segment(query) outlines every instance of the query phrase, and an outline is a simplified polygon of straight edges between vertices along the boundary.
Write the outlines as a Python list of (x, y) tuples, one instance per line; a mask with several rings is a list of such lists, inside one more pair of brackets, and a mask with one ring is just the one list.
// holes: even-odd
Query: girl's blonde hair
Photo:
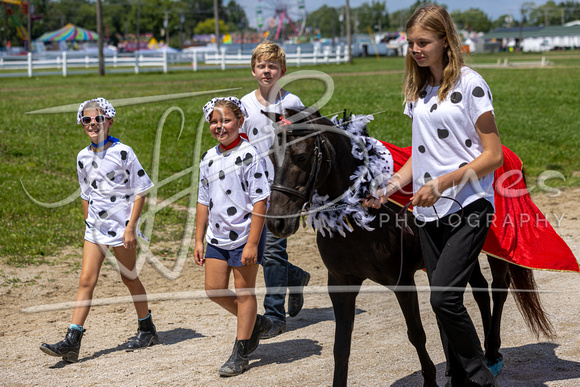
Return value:
[[(406, 28), (407, 33), (415, 28), (421, 28), (435, 34), (441, 39), (446, 39), (448, 44), (443, 56), (443, 72), (440, 86), (438, 92), (438, 100), (441, 101), (445, 99), (459, 77), (464, 61), (461, 44), (461, 40), (452, 19), (444, 7), (436, 5), (426, 5), (416, 10), (407, 23)], [(421, 94), (426, 88), (428, 83), (432, 76), (428, 67), (420, 67), (416, 62), (408, 49), (405, 66), (405, 75), (403, 83), (403, 93), (406, 101), (417, 101)]]

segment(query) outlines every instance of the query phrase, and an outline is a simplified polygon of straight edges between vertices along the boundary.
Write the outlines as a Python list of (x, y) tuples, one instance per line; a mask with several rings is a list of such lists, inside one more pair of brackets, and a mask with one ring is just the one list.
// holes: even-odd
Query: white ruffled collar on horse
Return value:
[[(304, 201), (301, 214), (308, 215), (307, 223), (324, 236), (328, 233), (332, 237), (337, 233), (343, 236), (353, 231), (349, 218), (362, 228), (369, 231), (374, 229), (368, 225), (376, 218), (360, 205), (362, 199), (378, 188), (384, 187), (392, 177), (394, 169), (392, 156), (387, 148), (377, 140), (368, 136), (366, 125), (374, 118), (370, 115), (351, 115), (347, 120), (346, 111), (342, 120), (334, 116), (330, 121), (315, 111), (307, 109), (303, 111), (288, 110), (287, 116), (270, 116), (277, 121), (277, 139), (274, 143), (273, 160), (276, 170), (276, 175), (271, 189), (273, 193), (277, 191)], [(334, 149), (325, 136), (331, 133), (335, 133), (348, 137), (354, 166), (347, 185), (342, 192), (333, 194), (319, 192), (317, 182), (323, 168), (327, 175), (332, 168), (331, 163)], [(284, 157), (292, 157), (292, 161), (300, 175), (309, 174), (305, 184), (290, 188), (288, 183), (282, 184), (282, 177), (277, 175), (281, 172)], [(309, 154), (304, 153), (305, 149), (287, 155), (287, 148), (313, 137), (315, 144)], [(287, 137), (294, 137), (293, 141), (287, 142)]]

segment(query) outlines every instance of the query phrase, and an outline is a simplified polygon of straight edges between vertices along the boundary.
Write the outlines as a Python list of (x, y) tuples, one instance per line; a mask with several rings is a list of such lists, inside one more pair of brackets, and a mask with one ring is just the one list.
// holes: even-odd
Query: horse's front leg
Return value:
[(485, 356), (489, 366), (496, 377), (500, 372), (503, 367), (502, 356), (499, 350), (501, 346), (501, 321), (504, 305), (508, 296), (508, 289), (510, 282), (508, 263), (502, 260), (488, 256), (488, 260), (492, 274), (492, 288), (493, 310), (490, 330), (487, 334), (486, 341)]
[[(424, 386), (437, 386), (436, 377), (436, 369), (426, 349), (426, 336), (421, 319), (417, 294), (416, 290), (408, 291), (395, 291), (396, 297), (404, 316), (407, 327), (407, 332), (409, 340), (416, 350), (421, 364), (421, 370), (424, 380)], [(413, 278), (409, 278), (400, 282), (406, 288), (414, 288), (415, 284)]]
[[(333, 386), (338, 387), (347, 385), (348, 371), (348, 365), (351, 347), (351, 343), (355, 314), (356, 298), (359, 292), (362, 281), (351, 277), (347, 279), (333, 275), (329, 272), (328, 276), (329, 294), (333, 307), (335, 318), (334, 366), (335, 365), (334, 371)], [(343, 285), (351, 286), (348, 292), (344, 292), (339, 289), (332, 289)]]
[(492, 330), (492, 319), (491, 300), (488, 289), (488, 283), (481, 270), (479, 262), (477, 262), (470, 277), (469, 282), (473, 292), (473, 296), (478, 306), (481, 315), (484, 334), (484, 345), (487, 350), (488, 346), (488, 339)]

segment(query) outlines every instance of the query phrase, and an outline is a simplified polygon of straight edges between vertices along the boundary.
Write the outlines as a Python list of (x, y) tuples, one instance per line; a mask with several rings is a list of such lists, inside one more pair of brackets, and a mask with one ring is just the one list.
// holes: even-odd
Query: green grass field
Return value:
[[(100, 95), (110, 100), (158, 95), (240, 88), (231, 94), (240, 97), (254, 89), (256, 84), (249, 70), (242, 70), (159, 73), (126, 75), (14, 78), (0, 80), (0, 106), (2, 113), (0, 135), (0, 259), (12, 265), (51, 263), (45, 257), (55, 255), (67, 246), (82, 246), (84, 227), (80, 198), (58, 208), (44, 208), (33, 203), (25, 193), (24, 188), (39, 202), (56, 202), (66, 199), (78, 189), (75, 164), (77, 152), (89, 143), (81, 127), (76, 124), (76, 112), (27, 116), (26, 112), (82, 102)], [(565, 180), (550, 180), (551, 186), (579, 186), (580, 178), (571, 176), (580, 169), (578, 120), (580, 65), (580, 52), (562, 52), (545, 55), (552, 65), (546, 68), (478, 68), (492, 89), (497, 123), (503, 143), (515, 151), (524, 162), (530, 187), (544, 170), (555, 170), (563, 174)], [(335, 65), (295, 68), (289, 68), (289, 73), (304, 70), (315, 70), (329, 74), (334, 82), (334, 92), (329, 102), (321, 108), (322, 114), (329, 116), (346, 111), (359, 114), (377, 113), (369, 128), (372, 136), (402, 146), (411, 145), (410, 121), (403, 113), (401, 90), (403, 60), (399, 58), (379, 58), (355, 59), (354, 65)], [(184, 127), (180, 137), (181, 117), (178, 113), (170, 113), (163, 128), (159, 174), (159, 182), (195, 165), (193, 157), (197, 127), (202, 117), (201, 108), (211, 98), (225, 93), (154, 103), (119, 107), (111, 133), (133, 148), (150, 175), (157, 127), (163, 114), (168, 108), (177, 107), (184, 112)], [(174, 256), (185, 229), (187, 212), (182, 210), (191, 199), (185, 196), (157, 214), (151, 243), (152, 251), (161, 258)], [(324, 84), (318, 80), (306, 79), (293, 82), (286, 87), (310, 106), (324, 94)], [(159, 189), (158, 200), (167, 199), (197, 184), (188, 173)], [(473, 55), (470, 64), (495, 63), (507, 55)], [(205, 124), (201, 147), (202, 152), (215, 144)], [(542, 55), (511, 54), (508, 60), (539, 61)], [(160, 241), (173, 243), (176, 247), (160, 247)]]

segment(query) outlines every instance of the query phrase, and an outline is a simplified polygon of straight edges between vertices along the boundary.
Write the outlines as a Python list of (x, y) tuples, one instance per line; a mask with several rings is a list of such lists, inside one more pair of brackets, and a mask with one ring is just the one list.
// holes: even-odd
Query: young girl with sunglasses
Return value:
[(460, 38), (450, 16), (443, 6), (427, 5), (416, 10), (406, 25), (408, 47), (403, 92), (406, 100), (405, 113), (412, 118), (412, 156), (379, 195), (380, 199), (370, 199), (368, 205), (376, 208), (387, 200), (390, 194), (412, 182), (414, 194), (412, 202), (419, 227), (420, 244), (431, 288), (431, 304), (436, 316), (447, 361), (448, 386), (498, 386), (497, 381), (485, 361), (480, 341), (472, 321), (463, 303), (463, 294), (490, 227), (490, 217), (494, 212), (494, 194), (493, 189), (494, 171), (502, 165), (503, 152), (494, 116), (490, 87), (478, 73), (464, 65)]
[(77, 170), (81, 192), (85, 222), (85, 237), (79, 288), (71, 322), (65, 339), (55, 344), (41, 344), (40, 349), (46, 354), (62, 358), (68, 362), (77, 362), (84, 330), (83, 326), (90, 310), (93, 293), (106, 253), (111, 246), (120, 268), (122, 281), (127, 287), (133, 297), (138, 319), (138, 331), (135, 339), (128, 343), (126, 350), (131, 351), (149, 346), (158, 342), (158, 336), (149, 311), (145, 290), (135, 271), (138, 222), (145, 200), (144, 195), (153, 185), (131, 148), (108, 134), (116, 112), (110, 103), (105, 98), (96, 98), (82, 103), (78, 108), (77, 123), (82, 125), (92, 144), (80, 151), (77, 157)]
[[(210, 125), (210, 133), (220, 143), (203, 154), (200, 166), (200, 177), (194, 255), (196, 263), (205, 266), (205, 287), (208, 297), (229, 312), (237, 317), (237, 334), (232, 354), (219, 370), (220, 376), (233, 376), (243, 373), (248, 366), (248, 355), (257, 348), (260, 337), (271, 329), (272, 325), (269, 319), (257, 314), (257, 303), (254, 290), (258, 271), (266, 243), (264, 223), (268, 200), (270, 193), (265, 160), (260, 157), (256, 149), (240, 136), (239, 131), (248, 113), (236, 97), (213, 98), (203, 108), (205, 119)], [(228, 290), (230, 275), (233, 271), (235, 292)], [(208, 242), (204, 258), (204, 238)]]

